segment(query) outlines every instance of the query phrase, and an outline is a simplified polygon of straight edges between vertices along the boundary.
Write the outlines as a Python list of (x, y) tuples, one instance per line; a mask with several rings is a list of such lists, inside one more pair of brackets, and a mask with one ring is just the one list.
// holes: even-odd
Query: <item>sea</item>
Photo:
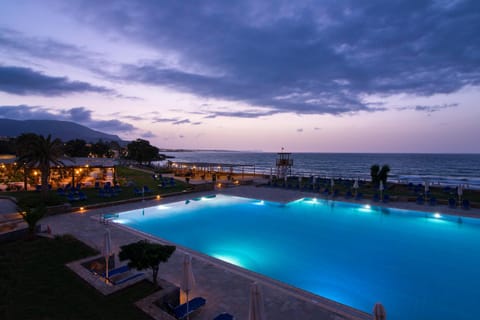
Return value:
[[(357, 153), (292, 153), (288, 156), (294, 161), (291, 170), (291, 175), (298, 176), (315, 176), (319, 177), (370, 180), (370, 167), (376, 164), (380, 166), (386, 165), (390, 166), (389, 181), (393, 182), (421, 184), (427, 182), (432, 185), (453, 186), (461, 185), (465, 188), (480, 190), (480, 154), (431, 154)], [(180, 152), (161, 152), (171, 158), (167, 160), (174, 162), (206, 163), (236, 165), (234, 172), (244, 171), (270, 175), (276, 172), (276, 166), (277, 153), (259, 152), (213, 151), (182, 151)], [(155, 163), (160, 166), (165, 166), (167, 161)]]

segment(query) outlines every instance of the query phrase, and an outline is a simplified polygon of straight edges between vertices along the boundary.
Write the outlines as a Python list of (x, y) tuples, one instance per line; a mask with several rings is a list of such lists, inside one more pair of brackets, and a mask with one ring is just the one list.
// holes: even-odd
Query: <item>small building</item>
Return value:
[[(49, 183), (53, 188), (64, 187), (68, 185), (73, 186), (92, 187), (97, 183), (104, 183), (109, 182), (113, 185), (116, 180), (116, 170), (117, 160), (109, 158), (72, 158), (71, 160), (67, 159), (62, 159), (64, 166), (51, 165), (50, 172)], [(14, 156), (9, 157), (5, 156), (0, 156), (0, 191), (11, 190), (35, 190), (37, 185), (41, 185), (41, 174), (39, 168), (30, 168), (26, 170), (18, 165)]]
[(282, 147), (282, 152), (278, 153), (277, 152), (276, 167), (276, 176), (281, 179), (286, 177), (292, 173), (293, 159), (290, 158), (291, 154), (292, 153), (283, 152), (283, 148)]

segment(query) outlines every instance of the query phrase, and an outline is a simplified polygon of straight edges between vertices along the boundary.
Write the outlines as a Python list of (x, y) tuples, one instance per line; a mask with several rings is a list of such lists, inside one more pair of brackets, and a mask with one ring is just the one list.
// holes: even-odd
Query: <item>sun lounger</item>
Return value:
[[(125, 265), (114, 269), (110, 269), (108, 275), (110, 277), (112, 277), (119, 274), (124, 273), (129, 271), (131, 269), (127, 266), (129, 265)], [(106, 275), (105, 272), (102, 272), (100, 275), (103, 277), (107, 276)]]
[(205, 305), (206, 301), (204, 298), (200, 297), (195, 297), (197, 298), (194, 298), (188, 302), (188, 313), (187, 310), (187, 303), (172, 308), (173, 315), (174, 315), (176, 319), (184, 319), (189, 315), (204, 305)]
[(136, 278), (140, 277), (144, 275), (144, 273), (140, 272), (131, 275), (125, 278), (122, 278), (118, 280), (114, 280), (110, 278), (110, 282), (115, 285), (119, 285), (127, 282)]
[(425, 201), (424, 197), (422, 196), (418, 196), (416, 200), (416, 203), (420, 205), (423, 205)]
[(134, 187), (134, 194), (137, 195), (142, 195), (143, 193), (141, 190), (136, 187)]
[(470, 209), (470, 204), (469, 200), (465, 199), (462, 202), (462, 208), (466, 210)]
[(448, 202), (448, 206), (451, 208), (455, 208), (456, 206), (456, 200), (453, 198), (449, 198)]
[(436, 198), (434, 197), (430, 197), (429, 201), (429, 205), (431, 206), (435, 206), (437, 203)]
[(390, 200), (390, 198), (388, 194), (385, 194), (383, 197), (383, 198), (382, 202), (384, 203), (388, 203)]
[(212, 320), (234, 320), (234, 318), (231, 314), (227, 313), (222, 313), (218, 315)]

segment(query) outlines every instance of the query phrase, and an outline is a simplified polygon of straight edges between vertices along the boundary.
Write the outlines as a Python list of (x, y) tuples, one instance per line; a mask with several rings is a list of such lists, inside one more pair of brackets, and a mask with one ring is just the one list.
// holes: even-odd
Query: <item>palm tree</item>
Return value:
[(378, 174), (378, 178), (380, 182), (381, 180), (385, 186), (386, 186), (388, 175), (389, 171), (390, 173), (390, 169), (389, 165), (383, 165)]
[(48, 191), (48, 184), (50, 173), (50, 165), (64, 166), (63, 162), (59, 159), (64, 158), (63, 144), (59, 138), (52, 140), (51, 135), (46, 138), (42, 135), (27, 133), (18, 137), (17, 142), (17, 152), (19, 165), (26, 169), (36, 167), (41, 171), (41, 188), (43, 195), (46, 195)]
[(379, 177), (378, 177), (380, 169), (380, 166), (377, 164), (375, 164), (371, 166), (370, 171), (372, 184), (375, 186), (378, 185), (379, 181)]

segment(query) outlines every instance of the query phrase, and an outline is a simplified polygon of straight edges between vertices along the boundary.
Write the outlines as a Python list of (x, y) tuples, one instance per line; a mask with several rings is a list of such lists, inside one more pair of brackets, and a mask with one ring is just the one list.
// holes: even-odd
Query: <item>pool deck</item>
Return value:
[[(210, 320), (220, 313), (227, 312), (239, 319), (248, 319), (249, 289), (252, 282), (258, 282), (263, 291), (267, 319), (316, 319), (320, 320), (371, 319), (371, 315), (314, 295), (287, 285), (196, 252), (177, 246), (177, 249), (168, 262), (160, 265), (159, 277), (179, 286), (184, 253), (189, 252), (192, 256), (192, 264), (197, 284), (189, 297), (200, 296), (205, 297), (208, 303), (197, 312), (190, 319), (203, 320)], [(42, 220), (40, 224), (50, 226), (53, 234), (71, 234), (83, 242), (101, 251), (105, 227), (110, 228), (113, 250), (118, 254), (120, 246), (144, 239), (159, 241), (147, 235), (132, 231), (119, 225), (100, 223), (99, 218), (103, 214), (119, 212), (189, 199), (200, 196), (215, 193), (261, 199), (278, 202), (289, 202), (300, 198), (316, 196), (310, 192), (305, 192), (264, 187), (246, 186), (238, 186), (215, 191), (174, 196), (157, 200), (138, 202), (90, 210), (83, 213), (71, 213), (47, 217)], [(480, 209), (460, 210), (441, 205), (433, 207), (418, 205), (414, 203), (391, 202), (386, 204), (373, 204), (419, 211), (438, 212), (449, 214), (480, 217)], [(143, 307), (155, 318), (161, 319), (155, 315), (155, 310), (144, 303)], [(367, 199), (356, 203), (370, 203)], [(340, 197), (337, 201), (346, 201)]]

